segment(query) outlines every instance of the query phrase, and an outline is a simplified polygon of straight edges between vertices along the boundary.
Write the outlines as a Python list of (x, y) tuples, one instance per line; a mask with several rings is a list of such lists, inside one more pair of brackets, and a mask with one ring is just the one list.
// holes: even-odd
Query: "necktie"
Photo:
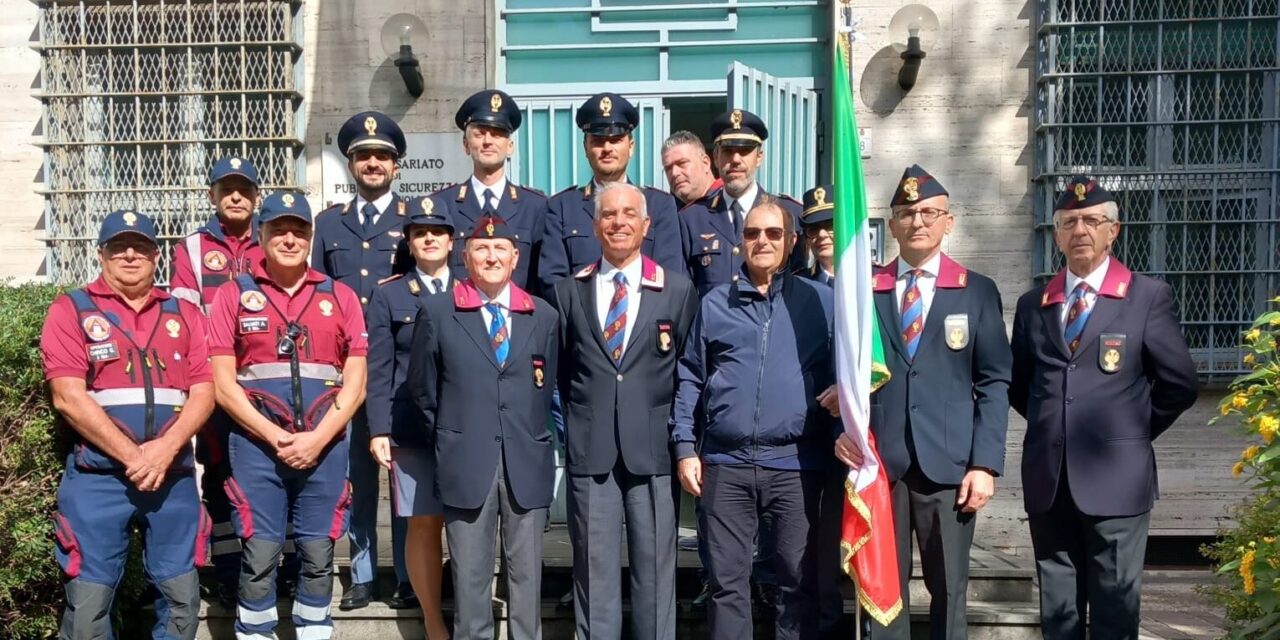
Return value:
[(909, 274), (902, 300), (901, 319), (901, 326), (902, 338), (907, 350), (908, 360), (913, 360), (918, 347), (923, 325), (923, 301), (918, 285), (918, 279), (922, 272), (920, 269), (912, 269)]
[(508, 333), (506, 322), (503, 316), (501, 306), (495, 303), (490, 303), (485, 305), (491, 316), (489, 331), (490, 342), (495, 354), (496, 360), (499, 366), (505, 366), (505, 362), (509, 352)]
[(1064, 327), (1064, 338), (1071, 352), (1075, 352), (1079, 345), (1081, 336), (1091, 310), (1086, 297), (1093, 289), (1085, 282), (1081, 281), (1073, 290), (1068, 300), (1068, 311)]
[(373, 228), (375, 222), (375, 218), (378, 214), (377, 208), (371, 203), (366, 203), (361, 209), (363, 219), (361, 223), (363, 234), (367, 236)]
[(627, 308), (627, 283), (625, 275), (619, 270), (613, 279), (615, 286), (615, 290), (606, 315), (604, 328), (603, 332), (606, 344), (615, 363), (621, 363), (625, 341), (625, 332)]
[(444, 289), (444, 287), (441, 278), (432, 278), (432, 293), (441, 293)]
[(491, 211), (496, 212), (497, 210), (497, 203), (493, 192), (489, 189), (485, 189), (483, 194), (485, 207)]
[(738, 241), (742, 241), (743, 227), (743, 213), (741, 205), (739, 201), (735, 200), (730, 207), (731, 214), (735, 235)]

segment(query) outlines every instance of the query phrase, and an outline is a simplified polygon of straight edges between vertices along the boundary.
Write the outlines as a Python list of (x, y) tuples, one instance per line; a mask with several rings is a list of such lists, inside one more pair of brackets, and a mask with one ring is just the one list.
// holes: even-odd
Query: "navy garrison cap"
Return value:
[(366, 111), (353, 116), (344, 123), (338, 134), (338, 145), (341, 152), (345, 156), (359, 149), (381, 149), (394, 152), (398, 156), (403, 156), (406, 149), (406, 140), (403, 132), (399, 125), (389, 117), (376, 111)]
[(587, 134), (602, 136), (612, 136), (629, 134), (639, 123), (640, 117), (638, 110), (625, 98), (617, 94), (605, 92), (597, 94), (587, 99), (576, 111), (576, 125)]
[(834, 191), (832, 185), (822, 185), (805, 192), (803, 199), (803, 210), (801, 218), (802, 225), (807, 226), (818, 224), (833, 220), (835, 202)]
[(310, 206), (305, 197), (298, 193), (290, 191), (276, 191), (264, 199), (261, 206), (259, 217), (260, 224), (265, 224), (273, 220), (285, 217), (294, 217), (311, 224), (313, 220)]
[(1070, 210), (1090, 207), (1107, 202), (1115, 202), (1114, 196), (1100, 185), (1095, 179), (1082, 175), (1076, 175), (1071, 178), (1055, 205), (1055, 210)]
[(894, 193), (890, 206), (909, 206), (921, 200), (938, 196), (946, 196), (950, 194), (937, 179), (917, 164), (913, 164), (905, 170)]
[(98, 245), (101, 246), (120, 235), (131, 233), (143, 236), (153, 244), (158, 244), (156, 227), (153, 220), (148, 216), (129, 210), (117, 210), (107, 215), (102, 224), (98, 239)]
[(437, 227), (447, 227), (452, 232), (455, 228), (449, 202), (446, 198), (434, 199), (429, 196), (407, 200), (406, 218), (403, 229), (407, 232), (410, 225), (419, 225)]
[(248, 160), (234, 155), (221, 158), (215, 163), (210, 172), (209, 183), (211, 185), (228, 176), (241, 176), (256, 186), (260, 184), (259, 176), (255, 166)]
[(715, 118), (711, 125), (711, 135), (715, 145), (726, 147), (753, 147), (761, 145), (768, 137), (768, 131), (764, 122), (757, 116), (749, 111), (742, 109), (735, 109), (725, 112)]
[(475, 93), (463, 102), (455, 116), (455, 122), (458, 128), (465, 131), (466, 127), (473, 123), (513, 132), (519, 128), (522, 122), (522, 115), (517, 102), (502, 90), (485, 90)]
[(515, 233), (507, 224), (504, 219), (495, 214), (481, 216), (467, 235), (465, 239), (508, 239), (514, 243), (516, 239)]

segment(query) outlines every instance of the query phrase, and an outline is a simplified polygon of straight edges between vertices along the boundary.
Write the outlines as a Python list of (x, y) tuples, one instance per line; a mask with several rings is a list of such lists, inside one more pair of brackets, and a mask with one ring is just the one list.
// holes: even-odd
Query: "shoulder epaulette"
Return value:
[(381, 285), (400, 279), (404, 274), (395, 274), (388, 277), (378, 280), (376, 284), (380, 286)]
[(540, 196), (546, 197), (545, 192), (535, 188), (527, 186), (521, 185), (514, 185), (518, 188), (524, 191), (527, 191), (536, 194)]
[(580, 190), (580, 186), (572, 185), (556, 193), (557, 196), (563, 194), (573, 191), (577, 191)]

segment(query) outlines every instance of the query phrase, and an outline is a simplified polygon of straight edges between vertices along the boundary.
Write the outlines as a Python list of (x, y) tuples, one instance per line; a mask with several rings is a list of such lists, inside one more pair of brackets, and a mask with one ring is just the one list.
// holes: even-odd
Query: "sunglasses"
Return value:
[(754, 241), (758, 240), (762, 232), (769, 241), (777, 242), (783, 240), (785, 233), (785, 229), (781, 227), (771, 227), (767, 228), (751, 227), (747, 227), (743, 229), (743, 236), (745, 241)]

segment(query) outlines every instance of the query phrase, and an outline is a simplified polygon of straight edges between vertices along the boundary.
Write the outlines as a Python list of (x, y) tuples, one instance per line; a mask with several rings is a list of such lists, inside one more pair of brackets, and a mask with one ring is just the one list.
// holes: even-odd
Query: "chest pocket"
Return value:
[(710, 239), (697, 238), (691, 247), (689, 259), (689, 264), (695, 283), (704, 284), (712, 282), (711, 274), (728, 258), (729, 247), (717, 236)]
[(598, 241), (594, 235), (594, 229), (588, 224), (574, 224), (566, 226), (564, 240), (570, 263), (570, 272), (575, 272), (586, 265), (594, 262), (600, 257), (601, 253)]

